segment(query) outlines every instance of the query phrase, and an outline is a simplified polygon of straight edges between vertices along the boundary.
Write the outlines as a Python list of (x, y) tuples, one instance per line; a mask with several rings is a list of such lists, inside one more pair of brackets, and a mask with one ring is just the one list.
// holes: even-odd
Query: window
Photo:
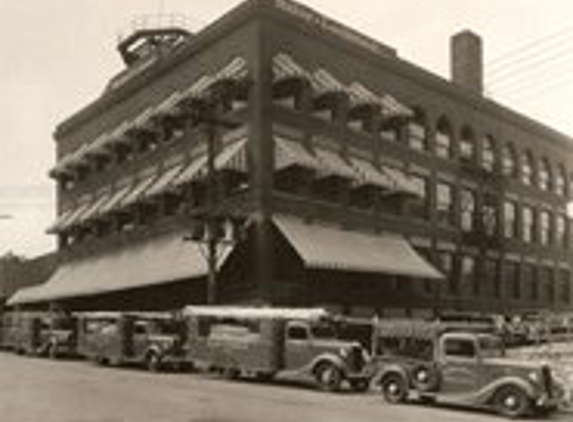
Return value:
[(502, 151), (502, 171), (504, 176), (512, 178), (517, 175), (517, 158), (515, 149), (512, 143), (507, 143), (504, 147)]
[(522, 240), (526, 243), (531, 243), (535, 241), (535, 216), (533, 208), (530, 206), (523, 206), (522, 213)]
[(461, 161), (471, 163), (475, 162), (475, 141), (474, 136), (472, 131), (469, 127), (465, 126), (462, 130), (460, 139), (459, 148), (459, 157)]
[(555, 187), (555, 193), (560, 196), (567, 197), (567, 189), (566, 172), (562, 164), (557, 167), (554, 181)]
[(474, 219), (476, 207), (476, 195), (474, 191), (470, 189), (466, 188), (462, 188), (460, 192), (461, 218), (461, 226), (462, 230), (468, 232), (474, 230)]
[(550, 245), (552, 240), (551, 213), (548, 211), (544, 210), (539, 213), (540, 227), (540, 244), (544, 246)]
[(571, 302), (571, 291), (570, 272), (567, 270), (559, 270), (559, 281), (560, 285), (559, 292), (559, 296), (562, 302), (567, 304)]
[(504, 278), (505, 284), (508, 288), (508, 292), (511, 298), (515, 299), (519, 299), (521, 296), (521, 284), (519, 266), (518, 262), (509, 261), (505, 263), (505, 271)]
[(417, 107), (414, 111), (414, 118), (409, 122), (408, 127), (408, 143), (411, 148), (418, 151), (427, 151), (427, 140), (426, 119), (424, 113)]
[(309, 336), (308, 335), (308, 331), (306, 327), (302, 326), (295, 325), (293, 326), (289, 326), (287, 335), (288, 339), (295, 340), (307, 340)]
[(414, 174), (410, 175), (412, 186), (416, 188), (417, 199), (410, 202), (410, 215), (415, 218), (423, 220), (427, 220), (429, 213), (429, 187), (428, 178), (424, 176)]
[(394, 142), (398, 142), (400, 139), (400, 127), (394, 124), (383, 124), (380, 129), (380, 136), (385, 140)]
[(567, 220), (566, 216), (562, 215), (557, 215), (555, 221), (555, 244), (563, 248), (567, 247)]
[(448, 251), (442, 251), (438, 252), (438, 265), (441, 270), (445, 274), (448, 281), (448, 292), (451, 294), (457, 294), (457, 281), (455, 277), (453, 277), (453, 254)]
[(475, 294), (479, 294), (479, 286), (477, 285), (476, 272), (476, 261), (474, 257), (470, 256), (463, 256), (461, 260), (460, 271), (461, 281), (463, 286), (462, 290), (465, 294), (472, 292)]
[(495, 169), (495, 142), (493, 138), (489, 135), (484, 138), (483, 142), (482, 157), (482, 167), (487, 171), (492, 173)]
[(540, 271), (541, 294), (542, 294), (541, 298), (544, 303), (548, 303), (550, 304), (554, 302), (554, 293), (555, 295), (554, 286), (554, 272), (552, 268), (548, 267), (541, 267)]
[(499, 263), (496, 259), (492, 258), (486, 258), (484, 266), (484, 280), (486, 284), (487, 294), (492, 297), (498, 298), (501, 296), (499, 267)]
[(543, 158), (540, 163), (539, 176), (539, 189), (546, 191), (552, 191), (551, 174), (551, 168), (549, 162), (546, 158)]
[(454, 208), (453, 187), (449, 184), (442, 182), (438, 182), (436, 188), (436, 203), (438, 222), (443, 224), (450, 225), (453, 223), (454, 213)]
[(504, 237), (510, 239), (516, 237), (517, 233), (517, 206), (515, 202), (511, 201), (504, 201)]
[(484, 196), (484, 202), (481, 209), (482, 217), (483, 232), (488, 236), (494, 236), (497, 234), (498, 226), (497, 198), (489, 193)]
[(444, 349), (447, 357), (466, 358), (472, 358), (476, 357), (476, 349), (475, 345), (473, 341), (468, 339), (458, 339), (453, 338), (449, 339), (446, 339)]
[(528, 294), (528, 299), (532, 301), (537, 301), (539, 298), (539, 284), (537, 274), (537, 269), (534, 265), (530, 264), (524, 264), (522, 270), (522, 277), (525, 288), (526, 287)]
[(534, 168), (533, 157), (530, 151), (523, 152), (521, 163), (521, 177), (522, 183), (529, 186), (534, 186), (535, 182)]
[(443, 116), (438, 122), (435, 138), (436, 143), (435, 147), (436, 151), (436, 155), (443, 158), (450, 158), (452, 154), (452, 139), (451, 128), (449, 122)]

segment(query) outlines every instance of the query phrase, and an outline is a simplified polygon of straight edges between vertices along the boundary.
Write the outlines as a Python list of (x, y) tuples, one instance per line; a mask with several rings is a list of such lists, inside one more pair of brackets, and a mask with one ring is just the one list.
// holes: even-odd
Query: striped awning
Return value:
[(226, 145), (223, 150), (219, 153), (215, 159), (215, 167), (218, 171), (223, 169), (232, 170), (244, 173), (248, 171), (247, 148), (247, 138), (242, 138), (231, 143)]
[(347, 93), (349, 94), (350, 102), (350, 107), (371, 106), (381, 108), (381, 98), (365, 87), (361, 84), (357, 82), (352, 82), (347, 89)]
[(415, 182), (402, 171), (388, 166), (383, 165), (381, 168), (381, 172), (385, 173), (393, 182), (393, 187), (394, 191), (403, 193), (407, 193), (415, 196), (419, 195)]
[(273, 77), (274, 81), (278, 81), (288, 79), (298, 79), (310, 81), (311, 77), (308, 71), (293, 60), (291, 56), (285, 53), (278, 53), (273, 58)]
[(181, 173), (184, 168), (183, 163), (180, 163), (166, 170), (156, 179), (154, 181), (143, 194), (144, 197), (149, 198), (160, 194), (166, 191), (176, 177)]
[[(109, 293), (159, 285), (201, 277), (207, 274), (207, 263), (202, 255), (199, 245), (194, 242), (186, 241), (181, 233), (177, 232), (142, 242), (127, 248), (98, 255), (90, 255), (85, 258), (61, 264), (49, 280), (44, 284), (19, 290), (7, 301), (10, 306), (53, 301)], [(227, 248), (218, 264), (221, 265), (230, 252)]]
[(205, 90), (214, 82), (214, 77), (210, 75), (203, 75), (190, 86), (186, 89), (182, 91), (181, 100), (192, 99), (201, 99), (204, 94)]
[(318, 175), (324, 177), (333, 176), (337, 176), (348, 179), (355, 180), (359, 180), (360, 178), (356, 170), (337, 153), (328, 149), (320, 148), (315, 148), (315, 154), (320, 165), (318, 171)]
[(58, 230), (61, 231), (69, 228), (77, 224), (82, 221), (81, 218), (86, 211), (92, 206), (93, 202), (91, 201), (84, 201), (77, 206), (74, 210), (59, 226)]
[(155, 108), (153, 118), (161, 118), (162, 116), (173, 115), (177, 114), (178, 110), (176, 105), (182, 100), (183, 94), (179, 91), (175, 91), (166, 98)]
[(173, 186), (180, 186), (186, 183), (190, 182), (195, 179), (199, 176), (200, 172), (207, 164), (207, 155), (203, 154), (193, 158), (183, 169), (172, 181)]
[(222, 81), (225, 80), (240, 81), (247, 77), (248, 73), (248, 69), (246, 60), (242, 57), (235, 57), (226, 65), (219, 71), (215, 74), (214, 78), (214, 82)]
[(124, 197), (120, 199), (119, 204), (120, 207), (126, 207), (131, 205), (137, 202), (144, 195), (146, 191), (154, 182), (158, 176), (157, 170), (153, 170), (141, 176), (139, 179), (131, 189)]
[(120, 201), (130, 192), (133, 187), (133, 183), (128, 183), (118, 188), (115, 192), (111, 194), (108, 200), (102, 204), (98, 213), (103, 214), (116, 210), (120, 205)]
[(328, 92), (346, 92), (346, 87), (331, 74), (324, 69), (321, 68), (312, 73), (311, 84), (316, 96), (317, 95), (321, 95)]
[(351, 163), (356, 169), (360, 176), (359, 182), (364, 185), (371, 185), (387, 189), (393, 189), (396, 183), (386, 174), (380, 171), (370, 162), (364, 159), (353, 157), (350, 159)]
[(410, 118), (414, 116), (413, 110), (408, 107), (400, 102), (395, 98), (389, 94), (384, 94), (381, 98), (382, 113), (384, 117), (390, 119), (398, 117)]
[(81, 222), (87, 221), (98, 215), (103, 205), (109, 200), (110, 196), (110, 192), (105, 192), (100, 195), (82, 215), (80, 218)]
[(300, 142), (293, 141), (279, 136), (275, 136), (275, 165), (274, 163), (275, 170), (281, 170), (296, 165), (313, 170), (316, 170), (320, 168), (320, 164), (310, 151), (305, 148)]
[(314, 224), (310, 225), (289, 217), (275, 217), (274, 221), (278, 228), (292, 245), (308, 268), (344, 271), (376, 273), (434, 279), (442, 279), (443, 275), (415, 251), (413, 247), (401, 236), (389, 234), (369, 234), (323, 226)]
[(64, 211), (59, 214), (56, 220), (46, 231), (46, 232), (50, 234), (54, 234), (59, 232), (65, 227), (65, 223), (72, 215), (72, 214), (76, 212), (76, 208), (72, 208)]

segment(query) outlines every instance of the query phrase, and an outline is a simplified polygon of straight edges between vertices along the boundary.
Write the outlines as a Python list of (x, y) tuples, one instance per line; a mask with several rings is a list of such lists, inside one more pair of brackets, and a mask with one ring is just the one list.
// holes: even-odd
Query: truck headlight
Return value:
[(536, 384), (538, 384), (540, 381), (540, 377), (539, 373), (533, 371), (527, 374), (529, 375), (527, 376), (530, 381)]
[(348, 348), (340, 348), (339, 353), (341, 357), (345, 359), (348, 358), (350, 352)]

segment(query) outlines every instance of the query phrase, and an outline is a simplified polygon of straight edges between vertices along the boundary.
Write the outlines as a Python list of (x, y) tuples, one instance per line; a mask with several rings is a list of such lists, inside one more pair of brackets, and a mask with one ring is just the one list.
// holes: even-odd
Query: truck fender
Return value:
[(335, 366), (341, 370), (345, 374), (346, 372), (344, 363), (342, 359), (338, 356), (334, 354), (330, 353), (326, 353), (318, 356), (314, 358), (311, 362), (308, 367), (310, 369), (310, 373), (314, 374), (317, 368), (322, 364), (327, 363)]
[(393, 364), (384, 365), (381, 369), (379, 369), (373, 377), (373, 385), (379, 385), (386, 375), (393, 374), (397, 373), (401, 375), (408, 385), (410, 385), (410, 378), (406, 370), (402, 366)]
[(160, 356), (162, 355), (162, 351), (160, 347), (157, 345), (150, 345), (146, 350), (144, 355), (146, 358), (153, 354), (157, 354), (155, 355)]
[(500, 378), (489, 384), (482, 389), (477, 393), (478, 400), (482, 403), (490, 403), (494, 397), (497, 391), (499, 391), (502, 387), (510, 385), (514, 386), (522, 390), (532, 399), (534, 399), (536, 394), (534, 386), (529, 382), (521, 378), (513, 376), (509, 376)]

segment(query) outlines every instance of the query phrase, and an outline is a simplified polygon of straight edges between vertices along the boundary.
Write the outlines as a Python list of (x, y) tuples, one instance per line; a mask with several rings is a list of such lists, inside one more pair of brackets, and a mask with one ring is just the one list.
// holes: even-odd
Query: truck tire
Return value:
[(328, 362), (323, 362), (318, 365), (314, 371), (316, 381), (321, 389), (325, 391), (334, 392), (340, 391), (341, 387), (344, 377), (341, 370), (335, 364)]
[(437, 370), (433, 367), (426, 364), (420, 364), (413, 369), (411, 373), (412, 375), (412, 384), (418, 391), (423, 392), (430, 392), (434, 391), (438, 388), (439, 382), (439, 374)]
[(159, 372), (161, 369), (162, 364), (160, 356), (157, 353), (153, 352), (149, 352), (146, 356), (146, 367), (148, 371), (153, 372)]
[(408, 393), (408, 389), (407, 382), (401, 374), (397, 373), (389, 373), (384, 376), (380, 381), (380, 385), (381, 391), (386, 402), (394, 404), (399, 403), (403, 403), (407, 401)]
[(498, 414), (511, 418), (516, 418), (524, 416), (530, 412), (532, 403), (529, 397), (525, 391), (517, 386), (513, 385), (507, 385), (502, 387), (495, 393), (493, 401), (494, 407)]

